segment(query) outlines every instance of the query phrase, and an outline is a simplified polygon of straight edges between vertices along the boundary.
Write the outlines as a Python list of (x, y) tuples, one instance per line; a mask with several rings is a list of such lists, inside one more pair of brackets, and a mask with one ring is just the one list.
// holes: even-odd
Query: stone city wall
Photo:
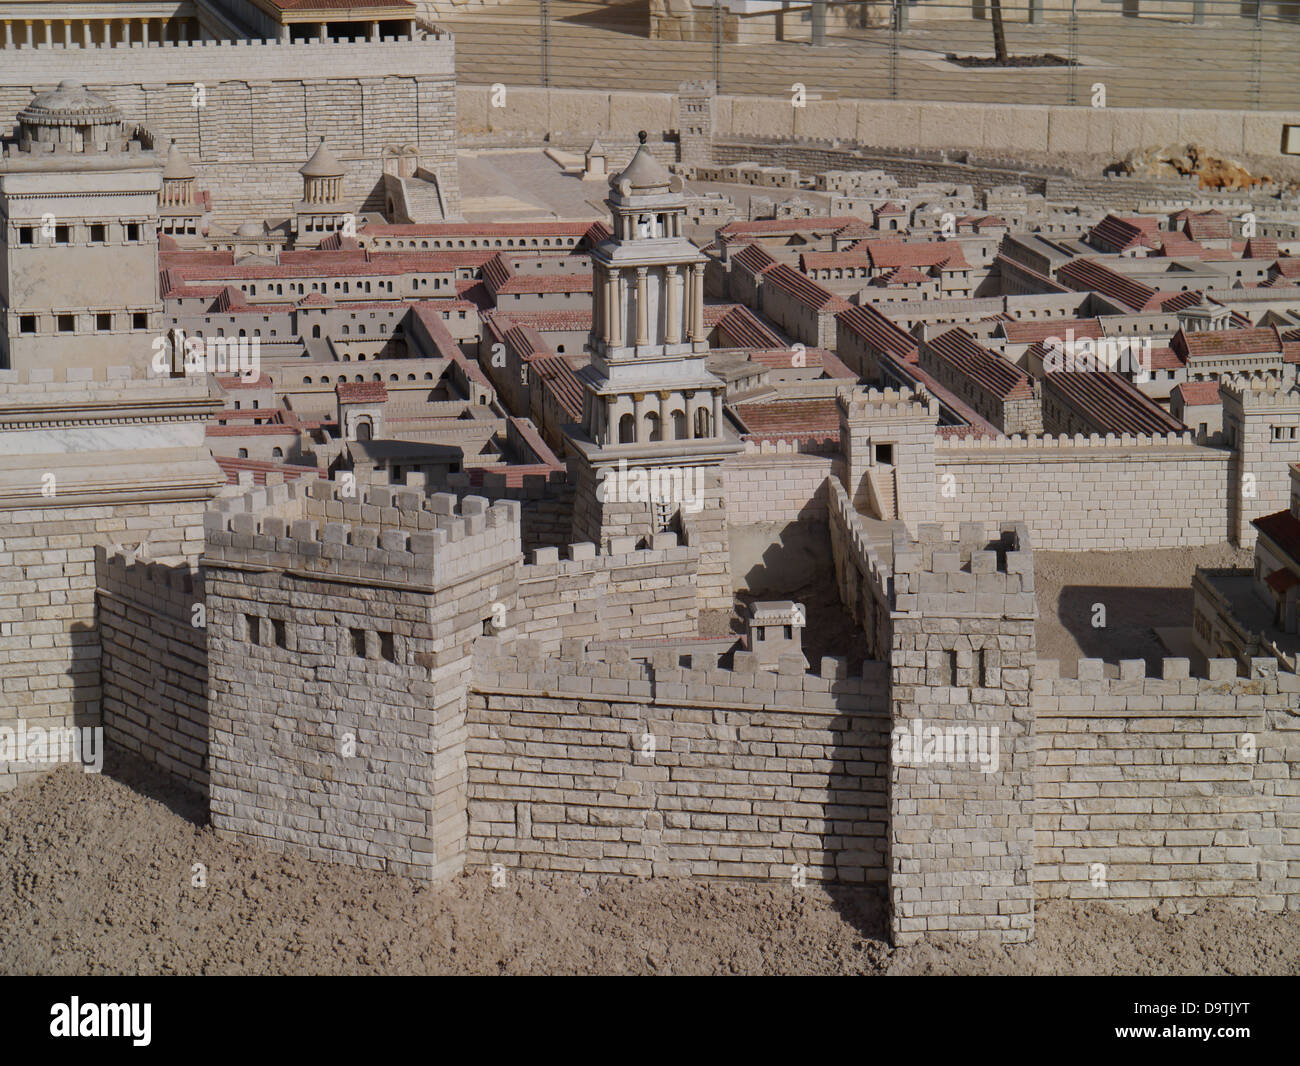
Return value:
[(137, 563), (98, 547), (95, 552), (103, 723), (107, 740), (139, 755), (182, 786), (208, 795), (208, 666), (205, 607), (202, 572), (195, 567)]
[(1032, 689), (1038, 737), (1035, 769), (1036, 886), (1039, 896), (1105, 900), (1140, 907), (1168, 900), (1185, 910), (1209, 898), (1248, 900), (1272, 912), (1300, 904), (1300, 676), (1280, 671), (1274, 659), (1253, 659), (1249, 676), (1241, 677), (1233, 660), (1210, 660), (1207, 677), (1191, 677), (1187, 659), (1165, 659), (1160, 676), (1147, 676), (1143, 660), (1121, 662), (1118, 677), (1106, 677), (1101, 660), (1080, 660), (1073, 678), (1062, 677), (1057, 661), (1039, 661)]
[(1192, 445), (1187, 434), (1159, 438), (1113, 437), (969, 438), (938, 441), (935, 452), (936, 489), (933, 515), (951, 533), (964, 521), (1025, 521), (1041, 550), (1129, 550), (1217, 544), (1228, 539), (1229, 451)]
[(747, 441), (745, 453), (726, 460), (723, 467), (729, 525), (739, 526), (773, 522), (825, 521), (827, 514), (826, 480), (833, 475), (839, 478), (843, 463), (838, 454), (826, 454), (815, 442)]
[(767, 879), (787, 883), (801, 870), (810, 881), (884, 881), (887, 726), (883, 664), (867, 663), (863, 677), (848, 679), (843, 661), (826, 659), (820, 674), (807, 673), (797, 660), (778, 671), (755, 670), (747, 653), (738, 653), (735, 670), (718, 669), (716, 653), (692, 655), (686, 668), (675, 650), (654, 653), (652, 666), (608, 648), (601, 660), (577, 653), (560, 659), (497, 652), (485, 642), (477, 648), (469, 717), (469, 865), (501, 863), (515, 869), (625, 875)]

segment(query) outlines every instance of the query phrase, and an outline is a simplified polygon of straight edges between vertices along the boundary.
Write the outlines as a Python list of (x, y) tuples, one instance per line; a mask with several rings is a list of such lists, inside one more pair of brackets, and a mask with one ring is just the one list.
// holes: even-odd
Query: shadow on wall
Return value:
[(1038, 657), (1042, 659), (1060, 659), (1064, 664), (1080, 657), (1102, 659), (1112, 663), (1127, 659), (1145, 658), (1148, 670), (1158, 677), (1162, 658), (1170, 654), (1159, 641), (1154, 627), (1183, 627), (1191, 625), (1193, 597), (1190, 588), (1071, 585), (1061, 589), (1054, 620), (1046, 616), (1039, 622)]

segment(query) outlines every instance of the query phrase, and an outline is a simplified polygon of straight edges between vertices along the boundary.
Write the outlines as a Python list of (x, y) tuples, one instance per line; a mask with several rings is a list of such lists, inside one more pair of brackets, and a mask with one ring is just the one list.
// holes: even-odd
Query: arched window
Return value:
[(673, 411), (671, 415), (673, 439), (680, 440), (687, 439), (687, 425), (685, 411), (678, 409)]
[(645, 439), (652, 442), (656, 442), (662, 439), (660, 431), (660, 421), (656, 412), (649, 411), (644, 415)]
[(356, 439), (361, 442), (369, 442), (372, 438), (372, 428), (369, 419), (361, 419), (356, 425)]
[(241, 459), (247, 459), (249, 456), (248, 450), (245, 448), (240, 448), (237, 452), (237, 457)]
[(312, 330), (312, 337), (315, 339), (319, 339), (321, 336), (321, 329), (319, 324), (314, 324)]
[(626, 413), (620, 417), (619, 426), (619, 443), (635, 443), (636, 437), (635, 416), (630, 413)]
[(272, 448), (272, 457), (275, 459), (282, 459), (284, 454), (283, 449), (279, 447)]

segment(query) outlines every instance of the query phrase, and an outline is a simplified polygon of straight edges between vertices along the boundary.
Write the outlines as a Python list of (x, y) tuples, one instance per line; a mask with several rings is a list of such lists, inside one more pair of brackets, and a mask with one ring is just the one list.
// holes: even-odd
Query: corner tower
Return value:
[(575, 539), (605, 544), (611, 536), (630, 535), (641, 539), (675, 529), (701, 550), (700, 606), (730, 608), (733, 602), (721, 477), (721, 461), (744, 448), (722, 417), (725, 383), (707, 370), (708, 341), (704, 318), (704, 255), (685, 237), (686, 205), (682, 182), (651, 155), (642, 132), (640, 146), (628, 166), (609, 180), (613, 235), (592, 250), (593, 322), (589, 343), (593, 361), (579, 375), (584, 391), (583, 424), (569, 429), (570, 450), (577, 458), (579, 481), (575, 512)]

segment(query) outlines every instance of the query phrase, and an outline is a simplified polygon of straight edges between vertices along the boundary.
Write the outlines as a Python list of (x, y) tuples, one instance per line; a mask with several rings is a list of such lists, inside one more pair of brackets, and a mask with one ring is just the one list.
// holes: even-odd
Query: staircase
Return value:
[(875, 517), (886, 522), (898, 519), (895, 472), (893, 466), (878, 464), (865, 470), (864, 482), (868, 492), (869, 504)]

